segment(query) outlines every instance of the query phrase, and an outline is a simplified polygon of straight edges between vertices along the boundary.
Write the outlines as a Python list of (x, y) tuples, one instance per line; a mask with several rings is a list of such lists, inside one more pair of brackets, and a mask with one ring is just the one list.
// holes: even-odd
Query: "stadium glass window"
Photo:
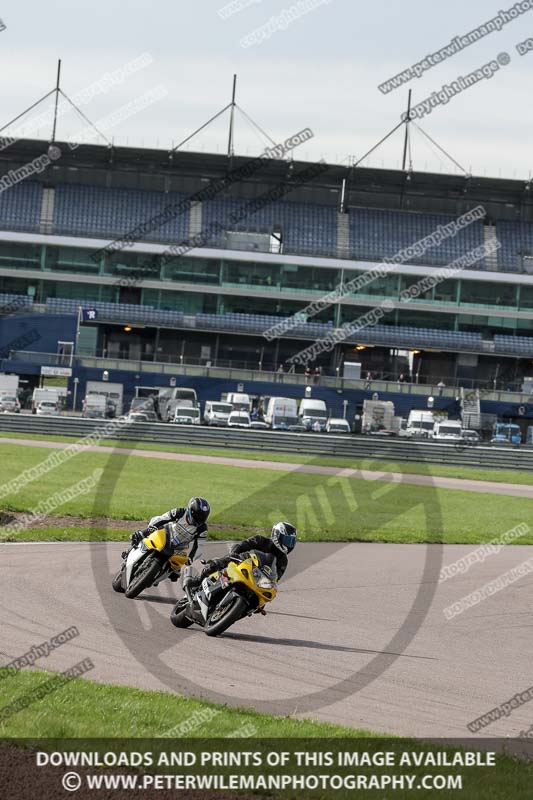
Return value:
[(533, 309), (533, 286), (526, 286), (522, 285), (520, 288), (520, 304), (519, 306), (521, 310), (529, 310)]
[(177, 281), (193, 283), (220, 284), (220, 261), (213, 259), (201, 259), (182, 257), (177, 257), (164, 265), (162, 271), (162, 279), (169, 281)]
[(160, 259), (155, 255), (143, 253), (129, 253), (122, 251), (106, 254), (104, 262), (104, 274), (115, 277), (134, 277), (141, 273), (147, 278), (158, 280), (160, 277)]
[(434, 291), (434, 300), (438, 302), (451, 303), (456, 303), (458, 294), (458, 280), (445, 280), (435, 286)]
[(295, 290), (325, 292), (333, 291), (340, 283), (340, 271), (323, 268), (316, 268), (299, 265), (285, 264), (281, 266), (281, 288)]
[[(400, 286), (400, 290), (404, 291), (413, 286), (417, 285), (424, 276), (405, 275), (401, 275)], [(433, 300), (433, 287), (427, 291), (419, 294), (416, 299), (409, 301), (411, 302), (424, 301), (428, 302)]]
[(99, 274), (99, 264), (94, 262), (90, 257), (93, 251), (79, 248), (55, 247), (47, 245), (45, 249), (45, 270), (50, 271), (58, 271), (95, 274)]
[(517, 304), (517, 289), (516, 285), (473, 281), (461, 281), (460, 292), (460, 302), (478, 305), (502, 306), (516, 308)]
[(222, 265), (222, 283), (225, 284), (255, 287), (263, 287), (267, 288), (279, 286), (280, 278), (280, 265), (263, 264), (248, 262), (240, 262), (224, 261)]
[(98, 283), (90, 284), (85, 284), (54, 281), (43, 281), (43, 295), (44, 299), (53, 298), (74, 299), (79, 300), (81, 305), (87, 302), (100, 300), (100, 287)]
[[(368, 283), (355, 292), (351, 295), (365, 297), (365, 296), (380, 297), (384, 297), (394, 299), (398, 299), (399, 281), (399, 277), (396, 273), (381, 277), (379, 277)], [(355, 273), (345, 273), (344, 279), (345, 284), (359, 276)]]
[(0, 267), (11, 268), (40, 269), (41, 261), (41, 247), (38, 245), (32, 245), (0, 242)]
[[(27, 279), (20, 279), (12, 277), (0, 277), (0, 292), (26, 295), (29, 294), (28, 289), (29, 287)], [(37, 296), (33, 299), (37, 300)], [(35, 281), (36, 285), (39, 282)]]
[(454, 330), (455, 324), (455, 315), (451, 314), (426, 312), (413, 310), (407, 306), (400, 311), (398, 315), (398, 324), (404, 326), (423, 327), (428, 328), (448, 330)]

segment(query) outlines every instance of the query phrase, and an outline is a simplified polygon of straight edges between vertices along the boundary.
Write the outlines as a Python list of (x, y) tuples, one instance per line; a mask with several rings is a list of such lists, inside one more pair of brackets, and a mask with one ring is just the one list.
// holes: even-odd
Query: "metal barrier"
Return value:
[[(179, 451), (180, 447), (200, 446), (213, 448), (258, 451), (269, 453), (326, 456), (338, 456), (354, 459), (378, 459), (390, 462), (410, 462), (456, 466), (480, 467), (490, 469), (533, 470), (533, 449), (484, 445), (466, 446), (461, 450), (453, 444), (407, 440), (403, 438), (382, 438), (374, 436), (339, 435), (208, 427), (154, 423), (130, 423), (112, 426), (117, 429), (107, 438), (114, 440), (172, 445)], [(0, 414), (0, 437), (2, 431), (80, 437), (98, 430), (104, 430), (114, 421), (88, 420), (77, 417), (45, 417), (16, 414)], [(105, 435), (100, 443), (106, 445)]]

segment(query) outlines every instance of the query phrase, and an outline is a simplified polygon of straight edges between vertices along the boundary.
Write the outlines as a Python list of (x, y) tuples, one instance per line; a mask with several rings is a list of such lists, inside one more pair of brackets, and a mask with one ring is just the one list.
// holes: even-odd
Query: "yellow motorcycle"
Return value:
[(135, 598), (146, 588), (156, 586), (162, 581), (166, 579), (177, 581), (182, 568), (188, 562), (188, 556), (186, 552), (179, 552), (172, 540), (170, 533), (166, 527), (155, 531), (144, 538), (138, 545), (123, 553), (123, 564), (112, 582), (113, 589), (117, 592), (124, 593), (129, 598)]
[(242, 557), (234, 556), (226, 568), (214, 572), (203, 580), (200, 586), (195, 589), (190, 589), (190, 582), (193, 575), (192, 567), (188, 566), (183, 569), (182, 578), (183, 586), (186, 596), (180, 599), (171, 613), (171, 621), (177, 628), (188, 628), (194, 623), (203, 627), (207, 636), (217, 636), (225, 631), (238, 620), (256, 613), (265, 613), (264, 606), (273, 600), (277, 593), (277, 573), (275, 559), (273, 555), (257, 551), (251, 551)]

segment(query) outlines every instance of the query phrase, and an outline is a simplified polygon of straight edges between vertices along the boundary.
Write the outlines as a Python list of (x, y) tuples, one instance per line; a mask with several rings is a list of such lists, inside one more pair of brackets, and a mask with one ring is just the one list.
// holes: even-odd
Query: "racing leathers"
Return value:
[(175, 554), (187, 555), (190, 563), (201, 556), (207, 536), (208, 527), (206, 523), (197, 524), (193, 521), (187, 521), (187, 508), (174, 508), (163, 514), (150, 519), (148, 527), (142, 530), (136, 531), (131, 537), (132, 546), (136, 546), (146, 536), (158, 529), (165, 528), (167, 532)]
[(274, 544), (270, 538), (259, 534), (242, 541), (234, 545), (231, 549), (229, 554), (220, 558), (209, 561), (202, 571), (199, 577), (193, 580), (193, 585), (199, 585), (203, 579), (215, 571), (223, 569), (233, 560), (232, 556), (242, 556), (243, 554), (253, 550), (262, 552), (273, 555), (276, 560), (276, 564), (278, 580), (282, 577), (286, 570), (288, 562), (287, 556), (278, 548)]

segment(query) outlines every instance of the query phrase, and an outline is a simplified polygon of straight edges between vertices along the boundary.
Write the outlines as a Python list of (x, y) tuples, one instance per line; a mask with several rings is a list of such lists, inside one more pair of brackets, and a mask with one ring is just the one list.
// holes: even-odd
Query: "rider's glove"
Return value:
[(143, 530), (137, 530), (131, 535), (131, 539), (130, 540), (133, 547), (135, 547), (144, 539), (145, 535)]

